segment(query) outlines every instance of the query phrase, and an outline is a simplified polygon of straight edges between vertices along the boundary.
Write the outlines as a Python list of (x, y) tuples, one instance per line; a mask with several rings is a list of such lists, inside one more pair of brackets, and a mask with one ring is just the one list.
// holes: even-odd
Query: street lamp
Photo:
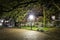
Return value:
[(35, 19), (35, 16), (31, 14), (30, 16), (29, 14), (28, 21), (32, 22), (30, 23), (31, 25), (31, 31), (32, 29), (32, 23)]
[(35, 17), (34, 15), (29, 15), (29, 19), (30, 21), (34, 21)]

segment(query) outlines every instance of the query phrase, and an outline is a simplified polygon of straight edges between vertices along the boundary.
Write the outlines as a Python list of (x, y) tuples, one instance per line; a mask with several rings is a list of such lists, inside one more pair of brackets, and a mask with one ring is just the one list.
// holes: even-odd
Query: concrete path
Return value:
[(48, 35), (41, 32), (34, 31), (22, 29), (14, 28), (3, 28), (5, 29), (0, 29), (0, 40), (48, 40), (49, 38), (49, 36)]

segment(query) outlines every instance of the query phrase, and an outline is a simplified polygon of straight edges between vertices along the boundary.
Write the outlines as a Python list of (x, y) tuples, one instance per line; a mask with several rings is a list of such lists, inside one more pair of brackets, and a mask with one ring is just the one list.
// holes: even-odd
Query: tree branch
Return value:
[(60, 9), (60, 7), (56, 4), (53, 2), (53, 5), (57, 7), (58, 9), (59, 11)]
[(29, 4), (38, 2), (38, 0), (34, 0), (36, 1), (24, 2), (26, 3), (20, 3), (17, 5), (13, 7), (12, 8), (12, 9), (7, 10), (9, 11), (3, 10), (1, 11), (5, 12), (9, 12), (17, 8), (18, 6), (27, 4), (25, 7)]

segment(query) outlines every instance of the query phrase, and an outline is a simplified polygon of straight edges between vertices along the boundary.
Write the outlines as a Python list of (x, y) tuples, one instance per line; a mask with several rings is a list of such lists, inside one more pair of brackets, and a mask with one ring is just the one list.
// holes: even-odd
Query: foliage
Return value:
[[(45, 13), (42, 14), (45, 14), (45, 18), (44, 18), (45, 20), (50, 20), (50, 17), (52, 14), (55, 14), (60, 11), (60, 4), (59, 3), (60, 3), (60, 1), (57, 0), (57, 1), (54, 1), (54, 0), (0, 0), (1, 5), (0, 5), (1, 7), (0, 7), (0, 13), (2, 14), (0, 16), (2, 16), (4, 18), (4, 17), (11, 17), (11, 18), (14, 18), (15, 20), (23, 20), (26, 17), (28, 10), (35, 9), (36, 11), (41, 11), (39, 9), (44, 9)], [(36, 8), (36, 9), (35, 8)], [(37, 10), (38, 9), (38, 10)], [(49, 17), (48, 17), (49, 16)]]

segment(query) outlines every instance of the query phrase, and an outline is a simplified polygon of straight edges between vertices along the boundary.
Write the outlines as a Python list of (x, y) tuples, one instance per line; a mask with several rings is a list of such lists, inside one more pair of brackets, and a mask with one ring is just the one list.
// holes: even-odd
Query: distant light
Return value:
[(0, 20), (0, 22), (3, 22), (3, 20)]
[(55, 20), (55, 16), (52, 16), (52, 19)]
[(3, 22), (3, 20), (0, 21)]
[(8, 22), (10, 21), (6, 21), (4, 22)]
[(0, 26), (2, 26), (2, 23), (0, 23)]

